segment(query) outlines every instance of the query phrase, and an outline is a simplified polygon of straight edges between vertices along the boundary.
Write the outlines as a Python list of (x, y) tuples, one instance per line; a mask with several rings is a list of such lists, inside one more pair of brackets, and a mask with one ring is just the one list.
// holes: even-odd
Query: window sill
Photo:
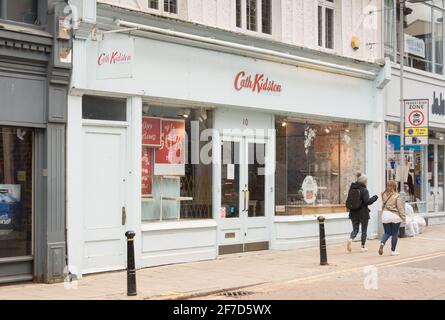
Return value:
[[(306, 222), (308, 221), (317, 222), (318, 215), (295, 215), (291, 216), (275, 216), (274, 218), (274, 222), (277, 223), (301, 222)], [(327, 221), (332, 220), (344, 220), (349, 218), (347, 213), (328, 213), (330, 214), (323, 215), (326, 219)]]
[(163, 221), (162, 222), (156, 221), (151, 222), (149, 221), (142, 221), (141, 231), (143, 232), (158, 231), (163, 230), (186, 229), (190, 229), (213, 228), (217, 228), (217, 224), (215, 220), (211, 219), (202, 219), (198, 220), (185, 220)]
[(302, 216), (318, 214), (328, 214), (343, 213), (347, 213), (347, 208), (343, 205), (327, 205), (305, 206), (292, 206), (288, 205), (285, 212), (276, 212), (276, 216)]
[(19, 23), (11, 21), (5, 20), (0, 19), (0, 30), (15, 32), (28, 34), (36, 36), (44, 37), (49, 38), (53, 38), (53, 37), (50, 33), (46, 32), (43, 26), (26, 24)]

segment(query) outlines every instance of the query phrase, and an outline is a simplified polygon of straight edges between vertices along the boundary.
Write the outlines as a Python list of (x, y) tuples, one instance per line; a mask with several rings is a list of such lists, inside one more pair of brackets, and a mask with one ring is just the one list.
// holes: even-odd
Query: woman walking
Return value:
[(367, 177), (359, 173), (357, 176), (357, 181), (351, 185), (346, 205), (350, 210), (349, 217), (352, 222), (353, 230), (347, 243), (347, 251), (352, 252), (352, 243), (358, 234), (361, 225), (361, 252), (368, 252), (367, 248), (365, 246), (367, 238), (367, 229), (370, 216), (370, 211), (368, 207), (374, 203), (378, 198), (377, 194), (370, 198), (368, 189), (367, 188)]
[(394, 256), (400, 255), (396, 250), (398, 240), (398, 236), (401, 223), (406, 223), (405, 207), (400, 195), (397, 191), (397, 183), (392, 180), (388, 182), (386, 190), (382, 194), (383, 207), (382, 220), (383, 225), (384, 229), (384, 234), (382, 238), (379, 250), (379, 255), (383, 255), (384, 251), (384, 247), (389, 238), (391, 237), (391, 255)]

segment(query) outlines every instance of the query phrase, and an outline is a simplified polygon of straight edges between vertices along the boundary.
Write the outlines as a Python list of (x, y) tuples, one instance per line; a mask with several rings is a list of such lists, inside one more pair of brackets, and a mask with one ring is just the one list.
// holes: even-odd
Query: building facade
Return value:
[[(269, 249), (284, 250), (318, 244), (318, 215), (326, 215), (328, 242), (333, 243), (346, 240), (350, 232), (350, 225), (344, 204), (349, 186), (358, 171), (368, 174), (370, 192), (376, 194), (384, 188), (384, 89), (390, 78), (390, 66), (383, 63), (380, 1), (272, 1), (260, 0), (220, 1), (72, 1), (79, 11), (73, 42), (73, 73), (68, 102), (67, 161), (67, 234), (69, 271), (80, 277), (85, 274), (126, 268), (125, 230), (136, 231), (135, 251), (137, 268), (174, 263), (212, 259), (227, 253)], [(378, 230), (377, 206), (373, 206), (369, 235), (376, 238)]]
[(30, 280), (41, 282), (52, 282), (62, 280), (66, 259), (65, 214), (65, 142), (67, 95), (71, 65), (70, 54), (70, 34), (66, 24), (65, 1), (11, 1), (1, 0), (0, 5), (0, 202), (0, 283)]
[(405, 147), (404, 176), (400, 175), (400, 66), (399, 43), (402, 35), (397, 27), (400, 23), (400, 7), (398, 1), (385, 0), (384, 36), (384, 46), (385, 55), (391, 62), (391, 80), (386, 89), (385, 97), (386, 121), (386, 173), (387, 179), (394, 179), (399, 182), (403, 181), (407, 197), (407, 202), (411, 203), (416, 211), (426, 216), (430, 225), (445, 222), (444, 196), (444, 162), (445, 116), (443, 99), (445, 83), (443, 63), (444, 43), (444, 27), (445, 1), (429, 1), (422, 3), (415, 1), (406, 1), (403, 20), (405, 39), (405, 54), (404, 59), (405, 73), (403, 78), (404, 94), (404, 99), (429, 99), (429, 118), (430, 122), (429, 145)]

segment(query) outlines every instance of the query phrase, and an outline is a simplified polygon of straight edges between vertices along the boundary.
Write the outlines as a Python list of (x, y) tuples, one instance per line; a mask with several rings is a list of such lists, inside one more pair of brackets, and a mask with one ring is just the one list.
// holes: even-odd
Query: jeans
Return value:
[(384, 230), (384, 234), (381, 241), (382, 244), (386, 244), (387, 240), (391, 237), (391, 249), (393, 252), (397, 249), (396, 248), (398, 241), (398, 236), (401, 223), (385, 223), (387, 224), (383, 224)]
[(362, 246), (365, 246), (367, 238), (367, 229), (369, 220), (367, 219), (353, 218), (352, 220), (351, 218), (353, 229), (353, 230), (350, 237), (353, 241), (355, 239), (359, 232), (360, 226), (361, 224), (361, 242)]

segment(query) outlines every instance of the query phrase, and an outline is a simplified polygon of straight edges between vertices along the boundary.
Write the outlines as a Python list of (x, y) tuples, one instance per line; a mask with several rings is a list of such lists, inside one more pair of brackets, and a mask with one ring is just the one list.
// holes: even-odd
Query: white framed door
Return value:
[(125, 127), (106, 127), (84, 126), (83, 131), (83, 164), (84, 168), (83, 187), (83, 237), (84, 241), (83, 248), (83, 274), (98, 272), (125, 269), (126, 263), (126, 241), (125, 236), (126, 214), (126, 199), (125, 192), (127, 166), (126, 159), (126, 136), (127, 132)]
[(272, 200), (267, 191), (270, 184), (270, 177), (266, 161), (266, 153), (268, 149), (268, 140), (263, 138), (226, 136), (221, 136), (221, 179), (220, 183), (221, 197), (218, 220), (219, 232), (219, 254), (225, 254), (239, 252), (262, 250), (268, 250), (270, 241), (269, 224), (269, 217), (272, 213), (267, 210), (269, 202)]

